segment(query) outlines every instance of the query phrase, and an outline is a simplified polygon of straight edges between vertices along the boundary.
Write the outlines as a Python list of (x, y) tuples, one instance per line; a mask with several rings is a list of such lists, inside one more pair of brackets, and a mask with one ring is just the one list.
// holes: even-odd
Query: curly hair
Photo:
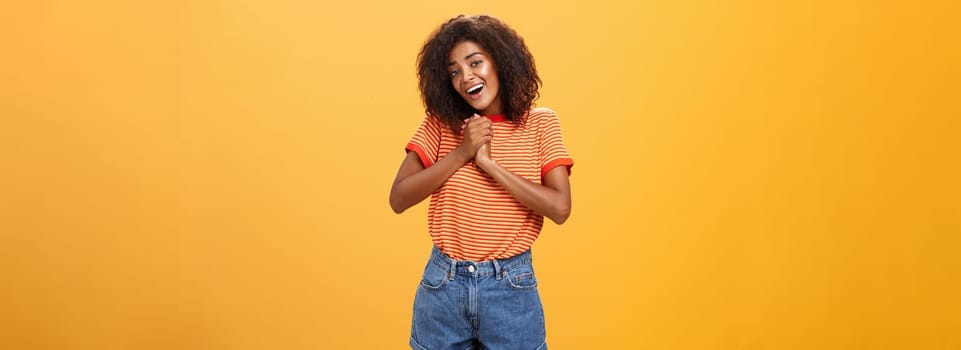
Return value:
[(450, 52), (456, 44), (466, 40), (473, 41), (487, 51), (495, 65), (500, 86), (500, 94), (505, 118), (516, 125), (523, 125), (527, 112), (539, 96), (538, 89), (542, 84), (536, 70), (533, 57), (526, 46), (523, 39), (511, 28), (496, 18), (484, 15), (472, 16), (459, 15), (442, 24), (425, 43), (417, 58), (419, 86), (427, 114), (438, 118), (454, 132), (459, 132), (463, 120), (478, 112), (465, 101), (452, 86), (451, 77), (447, 70)]

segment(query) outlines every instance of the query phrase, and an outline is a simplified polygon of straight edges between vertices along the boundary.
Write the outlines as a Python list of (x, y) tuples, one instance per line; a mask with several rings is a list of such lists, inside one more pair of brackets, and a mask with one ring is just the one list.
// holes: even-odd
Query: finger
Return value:
[(468, 125), (468, 129), (469, 128), (472, 130), (482, 130), (489, 129), (490, 127), (483, 125), (483, 123), (479, 121), (476, 121)]
[(481, 121), (475, 121), (470, 124), (467, 126), (473, 130), (481, 130), (490, 129), (491, 127), (490, 125), (486, 125)]

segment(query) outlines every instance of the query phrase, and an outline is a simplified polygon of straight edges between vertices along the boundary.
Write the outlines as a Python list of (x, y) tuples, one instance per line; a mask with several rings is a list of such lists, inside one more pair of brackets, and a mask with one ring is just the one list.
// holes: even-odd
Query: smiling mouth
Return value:
[(468, 89), (466, 92), (468, 95), (475, 96), (481, 92), (484, 87), (483, 83), (474, 86)]

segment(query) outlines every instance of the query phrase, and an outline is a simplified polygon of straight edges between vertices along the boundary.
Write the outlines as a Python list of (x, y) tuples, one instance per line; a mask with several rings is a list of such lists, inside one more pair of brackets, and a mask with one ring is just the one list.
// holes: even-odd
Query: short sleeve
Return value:
[(539, 159), (542, 179), (550, 170), (558, 166), (566, 166), (569, 174), (574, 163), (564, 144), (559, 120), (555, 112), (547, 109), (541, 108), (534, 112), (540, 114), (538, 121), (539, 125), (538, 127)]
[(437, 159), (439, 151), (439, 147), (441, 138), (442, 126), (439, 120), (430, 116), (426, 116), (420, 126), (406, 146), (405, 151), (409, 152), (412, 151), (416, 153), (421, 161), (422, 165), (426, 168), (431, 166)]

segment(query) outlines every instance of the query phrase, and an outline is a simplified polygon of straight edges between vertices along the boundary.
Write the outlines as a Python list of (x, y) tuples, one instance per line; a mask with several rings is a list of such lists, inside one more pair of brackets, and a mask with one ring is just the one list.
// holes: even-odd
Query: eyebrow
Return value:
[[(464, 59), (467, 60), (476, 55), (478, 55), (483, 54), (480, 52), (474, 52), (466, 56), (465, 57)], [(449, 62), (448, 66), (454, 65), (457, 63), (453, 61), (452, 61), (450, 62)]]

